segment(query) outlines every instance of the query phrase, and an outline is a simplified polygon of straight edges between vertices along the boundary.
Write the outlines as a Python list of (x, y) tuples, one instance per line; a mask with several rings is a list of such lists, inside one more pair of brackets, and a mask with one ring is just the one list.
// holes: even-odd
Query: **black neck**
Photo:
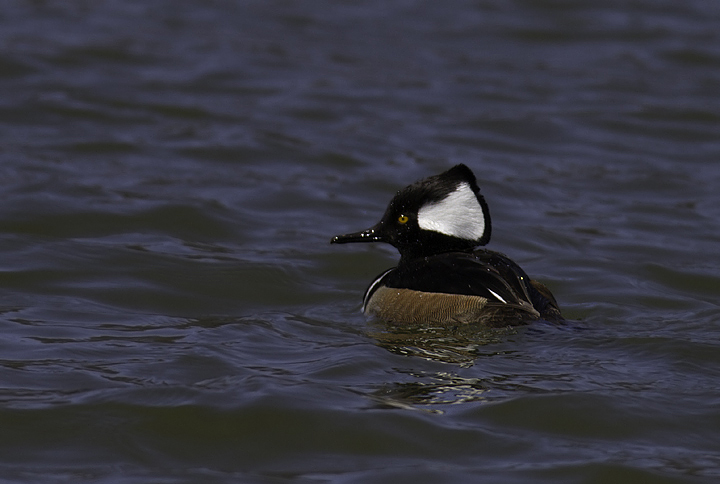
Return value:
[(448, 252), (471, 252), (477, 245), (475, 241), (470, 241), (437, 233), (427, 233), (421, 238), (402, 247), (397, 247), (401, 255), (401, 263), (417, 259)]

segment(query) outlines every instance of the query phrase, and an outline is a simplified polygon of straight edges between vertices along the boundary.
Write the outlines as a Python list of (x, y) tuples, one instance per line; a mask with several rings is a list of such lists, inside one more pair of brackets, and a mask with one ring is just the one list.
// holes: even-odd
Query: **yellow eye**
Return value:
[(406, 216), (404, 215), (402, 215), (398, 217), (398, 222), (402, 224), (404, 224), (408, 222), (409, 218)]

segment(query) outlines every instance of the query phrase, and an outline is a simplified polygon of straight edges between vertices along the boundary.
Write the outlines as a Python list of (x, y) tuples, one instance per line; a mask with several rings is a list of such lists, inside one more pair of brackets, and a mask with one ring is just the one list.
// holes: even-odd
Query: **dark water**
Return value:
[[(720, 3), (708, 0), (566, 1), (216, 1), (8, 1), (0, 9), (0, 481), (5, 482), (219, 483), (386, 482), (708, 483), (720, 480), (720, 261)], [(504, 252), (553, 289), (570, 322), (495, 331), (392, 328), (365, 320), (358, 310), (365, 285), (397, 259), (390, 247), (328, 245), (331, 235), (367, 227), (378, 219), (395, 190), (462, 161), (475, 170), (495, 221), (490, 248)]]

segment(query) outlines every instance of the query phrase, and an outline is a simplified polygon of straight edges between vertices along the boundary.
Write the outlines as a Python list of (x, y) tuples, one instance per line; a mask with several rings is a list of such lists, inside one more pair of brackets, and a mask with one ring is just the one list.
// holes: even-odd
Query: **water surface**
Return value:
[[(73, 1), (60, 3), (12, 0), (0, 12), (0, 480), (7, 482), (259, 482), (597, 482), (710, 483), (720, 478), (720, 318), (717, 250), (720, 233), (720, 5), (710, 1), (585, 2), (425, 1)], [(493, 216), (492, 249), (508, 254), (556, 294), (569, 322), (497, 330), (400, 328), (366, 320), (359, 312), (363, 289), (398, 257), (390, 246), (329, 246), (330, 236), (368, 227), (378, 220), (396, 189), (462, 162), (474, 169)]]

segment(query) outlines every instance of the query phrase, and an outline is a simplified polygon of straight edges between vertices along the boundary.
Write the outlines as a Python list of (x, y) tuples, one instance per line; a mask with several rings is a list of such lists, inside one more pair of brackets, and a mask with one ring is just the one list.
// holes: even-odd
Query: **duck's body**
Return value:
[(387, 321), (421, 323), (480, 323), (492, 326), (522, 323), (537, 319), (557, 319), (560, 313), (556, 303), (547, 289), (530, 279), (520, 267), (507, 257), (497, 252), (481, 249), (470, 252), (450, 252), (401, 262), (398, 266), (383, 273), (369, 287), (364, 296), (363, 309), (365, 313)]
[(554, 320), (561, 319), (560, 311), (550, 291), (541, 284), (531, 280), (519, 266), (503, 254), (474, 247), (488, 242), (490, 237), (490, 220), (488, 207), (480, 194), (473, 173), (464, 165), (459, 165), (442, 174), (422, 180), (399, 192), (391, 202), (381, 222), (366, 231), (333, 238), (332, 243), (383, 241), (390, 243), (399, 249), (402, 256), (398, 266), (383, 273), (369, 286), (364, 296), (363, 311), (384, 320), (397, 323), (436, 323), (441, 324), (478, 323), (490, 326), (521, 324), (540, 318)]

